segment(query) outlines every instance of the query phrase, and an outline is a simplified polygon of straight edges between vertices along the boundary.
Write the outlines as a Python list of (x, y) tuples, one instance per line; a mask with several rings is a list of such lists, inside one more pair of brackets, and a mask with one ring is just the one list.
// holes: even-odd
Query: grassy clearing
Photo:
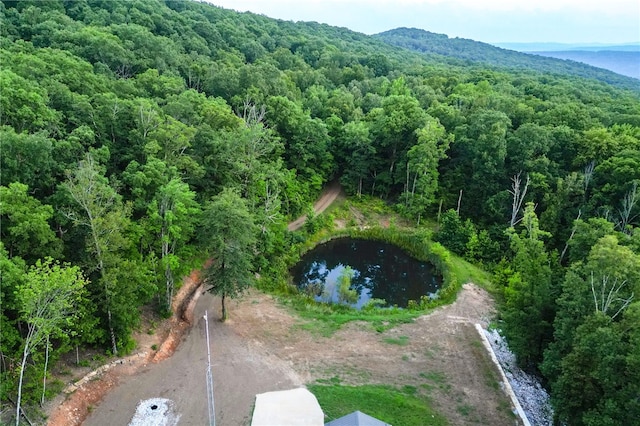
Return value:
[(316, 396), (326, 416), (326, 421), (334, 420), (357, 410), (393, 425), (415, 426), (430, 425), (448, 425), (447, 419), (432, 409), (429, 399), (417, 391), (415, 387), (407, 386), (400, 388), (390, 386), (376, 385), (352, 386), (342, 386), (338, 384), (315, 384), (307, 387)]

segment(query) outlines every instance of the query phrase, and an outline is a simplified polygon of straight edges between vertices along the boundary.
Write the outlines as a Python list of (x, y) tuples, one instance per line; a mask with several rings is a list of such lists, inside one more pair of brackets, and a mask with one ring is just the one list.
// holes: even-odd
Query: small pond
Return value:
[(422, 296), (433, 296), (440, 287), (442, 278), (434, 275), (434, 268), (432, 264), (416, 260), (394, 245), (382, 242), (348, 238), (339, 238), (320, 245), (304, 255), (298, 264), (291, 269), (294, 284), (303, 292), (312, 293), (317, 301), (338, 302), (340, 298), (338, 289), (340, 277), (345, 275), (345, 267), (353, 269), (350, 288), (358, 292), (357, 302), (351, 305), (359, 309), (372, 298), (386, 300), (386, 306), (406, 307), (409, 300), (419, 301)]

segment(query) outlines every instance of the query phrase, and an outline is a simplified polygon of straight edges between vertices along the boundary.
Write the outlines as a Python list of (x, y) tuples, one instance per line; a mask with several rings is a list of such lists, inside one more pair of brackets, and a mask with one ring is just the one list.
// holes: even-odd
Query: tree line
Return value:
[(0, 74), (0, 220), (2, 399), (24, 394), (28, 402), (43, 400), (49, 363), (75, 346), (98, 346), (117, 356), (132, 349), (131, 333), (140, 321), (140, 306), (151, 304), (168, 315), (173, 294), (183, 275), (210, 256), (215, 260), (205, 275), (210, 287), (227, 297), (251, 284), (255, 276), (281, 273), (282, 259), (294, 240), (286, 231), (287, 220), (305, 212), (325, 182), (338, 177), (350, 195), (381, 197), (420, 227), (438, 221), (437, 239), (454, 252), (489, 269), (503, 290), (499, 323), (521, 364), (545, 378), (560, 422), (579, 425), (620, 424), (640, 416), (639, 340), (640, 240), (639, 224), (640, 138), (640, 96), (634, 91), (585, 78), (444, 61), (387, 45), (380, 40), (323, 24), (285, 22), (190, 1), (58, 1), (1, 1)]

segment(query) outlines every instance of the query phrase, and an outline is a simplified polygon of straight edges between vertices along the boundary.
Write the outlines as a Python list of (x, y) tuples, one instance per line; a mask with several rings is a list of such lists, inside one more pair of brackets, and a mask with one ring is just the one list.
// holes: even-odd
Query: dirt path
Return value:
[[(338, 181), (334, 181), (324, 188), (319, 198), (314, 205), (313, 209), (316, 215), (317, 214), (321, 213), (332, 204), (341, 193), (342, 189)], [(294, 231), (300, 229), (304, 224), (307, 218), (307, 215), (303, 215), (294, 221), (288, 224), (287, 230)]]
[[(172, 400), (180, 417), (179, 425), (204, 425), (207, 419), (206, 367), (207, 357), (204, 312), (208, 309), (216, 415), (217, 423), (223, 425), (245, 425), (250, 423), (251, 411), (256, 393), (294, 388), (302, 385), (302, 381), (285, 361), (273, 357), (258, 345), (239, 334), (236, 329), (234, 316), (226, 323), (220, 323), (218, 319), (220, 314), (214, 305), (219, 306), (219, 300), (206, 293), (199, 299), (194, 312), (195, 320), (194, 326), (186, 333), (180, 345), (173, 355), (161, 363), (148, 365), (134, 375), (123, 378), (118, 386), (112, 389), (98, 407), (94, 409), (84, 424), (88, 426), (117, 425), (128, 425), (139, 401), (159, 397)], [(232, 305), (234, 311), (241, 309)]]

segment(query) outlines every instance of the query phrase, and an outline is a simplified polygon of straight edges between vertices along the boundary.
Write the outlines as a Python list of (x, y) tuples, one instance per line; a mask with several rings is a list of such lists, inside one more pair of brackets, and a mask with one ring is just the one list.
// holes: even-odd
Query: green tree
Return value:
[(47, 256), (59, 257), (61, 253), (61, 241), (57, 239), (49, 223), (53, 216), (53, 208), (49, 205), (44, 205), (38, 200), (28, 194), (28, 186), (15, 182), (6, 187), (0, 187), (0, 219), (2, 223), (0, 235), (5, 246), (9, 253), (9, 257), (18, 256), (32, 263), (37, 259)]
[(470, 220), (463, 221), (455, 210), (450, 209), (443, 213), (440, 219), (439, 228), (435, 236), (435, 241), (439, 242), (452, 251), (461, 256), (465, 254), (468, 244), (472, 237), (476, 232), (474, 225)]
[(545, 352), (541, 370), (550, 382), (554, 404), (558, 419), (569, 424), (583, 425), (598, 424), (626, 424), (629, 412), (638, 412), (638, 403), (633, 404), (633, 389), (637, 389), (638, 373), (630, 367), (637, 362), (631, 340), (637, 339), (638, 327), (632, 321), (637, 318), (637, 302), (631, 303), (640, 289), (640, 257), (627, 247), (620, 245), (615, 235), (606, 235), (598, 240), (591, 250), (585, 262), (575, 262), (566, 275), (557, 304), (557, 312), (554, 322), (554, 340)]
[[(91, 154), (87, 154), (84, 160), (79, 163), (77, 169), (70, 173), (64, 186), (79, 209), (78, 213), (72, 212), (68, 213), (75, 225), (88, 228), (87, 251), (92, 255), (92, 268), (98, 275), (98, 305), (106, 317), (108, 331), (110, 336), (112, 353), (118, 355), (119, 340), (128, 340), (128, 331), (133, 324), (126, 325), (132, 310), (137, 311), (137, 300), (124, 296), (131, 290), (126, 288), (134, 283), (118, 280), (119, 268), (123, 267), (122, 250), (129, 244), (123, 232), (129, 227), (128, 213), (119, 196), (109, 184), (101, 169)], [(113, 314), (116, 310), (124, 315), (118, 318)], [(120, 335), (116, 332), (117, 328), (125, 331)]]
[(196, 195), (180, 178), (174, 178), (165, 185), (160, 187), (153, 202), (150, 204), (148, 213), (151, 224), (160, 245), (160, 262), (163, 272), (165, 284), (165, 293), (164, 301), (165, 309), (170, 310), (176, 279), (186, 272), (182, 257), (185, 245), (193, 236), (200, 213), (199, 205), (195, 200)]
[(188, 153), (191, 146), (191, 142), (197, 130), (192, 127), (185, 125), (169, 116), (153, 130), (149, 132), (149, 138), (144, 148), (145, 154), (149, 157), (155, 157), (166, 163), (170, 167), (174, 167), (189, 178), (194, 177), (200, 177), (203, 172), (201, 167)]
[[(427, 115), (415, 98), (407, 94), (394, 94), (383, 99), (381, 107), (373, 110), (368, 115), (375, 143), (374, 145), (377, 153), (386, 159), (385, 167), (375, 171), (380, 177), (381, 186), (380, 190), (383, 195), (388, 195), (392, 184), (401, 183), (405, 181), (404, 168), (398, 169), (397, 164), (406, 161), (407, 152), (417, 141), (417, 130), (425, 126)], [(403, 85), (396, 82), (397, 92), (403, 92)]]
[[(2, 335), (0, 342), (0, 356), (11, 365), (15, 365), (21, 354), (23, 339), (17, 324), (20, 317), (20, 307), (16, 299), (16, 288), (24, 283), (27, 268), (23, 260), (18, 257), (9, 258), (2, 242), (0, 242), (0, 328)], [(7, 395), (14, 393), (15, 389), (14, 384), (15, 368), (1, 368), (0, 373), (0, 396), (5, 400)]]
[(444, 128), (437, 119), (427, 116), (427, 122), (424, 127), (416, 131), (418, 138), (417, 144), (410, 148), (407, 154), (406, 180), (404, 193), (400, 196), (407, 214), (412, 217), (416, 218), (419, 225), (421, 217), (435, 200), (435, 194), (438, 187), (438, 165), (440, 160), (446, 157), (446, 152), (454, 136), (447, 134)]
[[(86, 281), (78, 268), (67, 265), (60, 265), (49, 258), (43, 262), (39, 261), (30, 269), (23, 284), (17, 287), (16, 292), (17, 303), (20, 307), (21, 317), (27, 325), (27, 334), (24, 340), (24, 345), (20, 370), (16, 408), (16, 426), (20, 423), (22, 388), (25, 368), (28, 358), (36, 348), (46, 342), (48, 354), (49, 340), (61, 333), (74, 321), (74, 311), (81, 298)], [(45, 377), (46, 375), (46, 361), (45, 363)]]
[(378, 160), (375, 156), (375, 149), (373, 145), (368, 123), (364, 121), (352, 121), (344, 125), (342, 137), (338, 142), (342, 144), (343, 151), (344, 167), (343, 175), (341, 180), (343, 184), (350, 193), (354, 193), (359, 197), (362, 195), (365, 183), (370, 179), (372, 168)]
[(50, 193), (55, 182), (52, 173), (54, 165), (53, 152), (53, 141), (45, 136), (44, 132), (36, 134), (18, 133), (8, 126), (0, 127), (0, 171), (0, 184), (6, 186), (14, 182), (19, 182), (28, 186), (40, 196)]
[(47, 106), (48, 97), (46, 91), (34, 81), (29, 81), (8, 69), (4, 68), (0, 72), (0, 92), (2, 95), (0, 98), (0, 109), (2, 112), (2, 117), (0, 120), (0, 125), (9, 125), (13, 127), (18, 134), (24, 131), (32, 132), (45, 129), (56, 122), (56, 112)]
[(225, 189), (222, 193), (215, 197), (205, 209), (203, 217), (203, 234), (206, 246), (211, 257), (211, 265), (206, 268), (204, 280), (211, 293), (221, 296), (222, 306), (222, 321), (226, 320), (228, 316), (225, 303), (227, 297), (234, 298), (238, 296), (253, 283), (252, 261), (254, 256), (253, 247), (256, 240), (253, 219), (244, 200), (234, 191)]
[(504, 322), (503, 330), (512, 351), (516, 354), (519, 364), (529, 368), (533, 367), (542, 360), (543, 352), (551, 339), (553, 331), (552, 326), (555, 311), (554, 295), (552, 287), (552, 275), (549, 256), (544, 246), (543, 240), (548, 234), (539, 228), (537, 216), (534, 211), (533, 203), (527, 203), (521, 224), (525, 228), (521, 234), (516, 234), (512, 227), (508, 230), (511, 240), (511, 247), (514, 253), (512, 266), (516, 274), (510, 279), (508, 285), (505, 289), (505, 297), (502, 315)]

